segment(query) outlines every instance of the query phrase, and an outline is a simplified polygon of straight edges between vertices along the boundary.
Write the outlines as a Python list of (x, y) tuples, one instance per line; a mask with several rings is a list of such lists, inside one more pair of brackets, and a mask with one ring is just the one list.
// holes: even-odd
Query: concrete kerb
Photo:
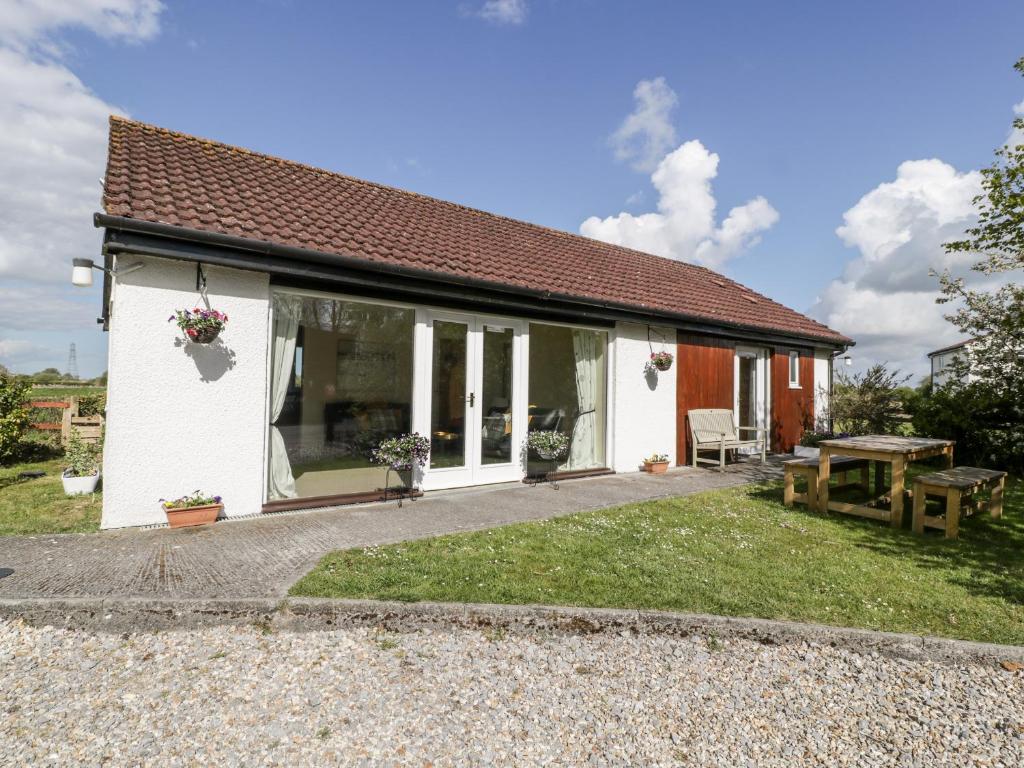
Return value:
[(1024, 646), (1011, 646), (802, 623), (709, 615), (620, 609), (474, 604), (405, 603), (362, 600), (313, 599), (309, 598), (195, 600), (130, 598), (73, 598), (51, 599), (0, 600), (0, 619), (20, 619), (31, 625), (120, 634), (194, 628), (216, 625), (255, 625), (267, 631), (318, 631), (357, 627), (400, 633), (452, 629), (501, 630), (526, 634), (560, 633), (579, 634), (607, 633), (713, 637), (719, 640), (742, 639), (770, 645), (815, 645), (917, 661), (968, 664), (1008, 661), (1024, 663)]

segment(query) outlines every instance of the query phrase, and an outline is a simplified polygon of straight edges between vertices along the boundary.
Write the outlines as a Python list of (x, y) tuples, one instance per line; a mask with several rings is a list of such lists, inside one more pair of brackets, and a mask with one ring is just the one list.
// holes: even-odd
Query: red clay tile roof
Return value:
[(825, 326), (708, 269), (512, 219), (207, 140), (112, 116), (103, 204), (107, 214), (242, 237), (494, 283), (626, 305), (645, 312), (684, 315), (699, 320), (742, 325), (838, 343), (850, 341)]

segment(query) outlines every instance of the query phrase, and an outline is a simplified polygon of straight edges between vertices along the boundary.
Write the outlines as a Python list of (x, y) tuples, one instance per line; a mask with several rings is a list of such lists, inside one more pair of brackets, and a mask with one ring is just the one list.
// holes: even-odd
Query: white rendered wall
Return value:
[(820, 431), (828, 431), (828, 396), (830, 380), (830, 371), (831, 349), (814, 349), (814, 414), (815, 430)]
[(173, 498), (197, 490), (222, 496), (228, 517), (261, 512), (265, 480), (264, 449), (266, 427), (269, 278), (264, 274), (204, 265), (210, 307), (226, 312), (230, 319), (219, 340), (210, 345), (184, 344), (181, 331), (167, 319), (175, 309), (204, 306), (196, 289), (196, 265), (181, 261), (120, 255), (118, 268), (141, 262), (146, 266), (119, 278), (113, 296), (110, 322), (107, 421), (103, 468), (103, 529), (166, 522), (159, 498)]
[(645, 458), (654, 453), (667, 454), (673, 466), (676, 459), (676, 364), (668, 372), (659, 372), (655, 375), (645, 375), (644, 366), (649, 361), (652, 345), (655, 352), (664, 350), (676, 354), (676, 334), (673, 328), (652, 327), (649, 344), (647, 325), (618, 322), (615, 333), (613, 367), (611, 374), (613, 406), (612, 431), (613, 469), (617, 472), (637, 471)]

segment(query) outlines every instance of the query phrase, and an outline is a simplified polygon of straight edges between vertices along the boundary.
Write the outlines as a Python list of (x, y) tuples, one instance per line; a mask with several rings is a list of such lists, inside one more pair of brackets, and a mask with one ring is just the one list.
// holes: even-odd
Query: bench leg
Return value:
[(807, 502), (808, 510), (813, 511), (818, 510), (818, 485), (816, 472), (810, 472), (807, 476)]
[(723, 471), (726, 464), (724, 442), (720, 442), (720, 447), (719, 471)]
[(1005, 477), (999, 479), (997, 483), (993, 488), (991, 492), (990, 503), (990, 514), (992, 518), (1001, 518), (1003, 506), (1003, 499), (1005, 484)]
[(793, 507), (794, 495), (794, 473), (790, 468), (786, 468), (784, 472), (784, 506), (789, 507)]
[(698, 454), (696, 440), (692, 444), (692, 466), (697, 469), (698, 466)]
[(948, 539), (954, 539), (958, 537), (959, 520), (961, 499), (961, 493), (959, 489), (949, 488), (947, 494), (946, 502), (945, 525), (945, 537)]
[(914, 487), (913, 502), (912, 529), (915, 534), (922, 535), (924, 532), (924, 520), (926, 508), (926, 494), (923, 487), (919, 485)]

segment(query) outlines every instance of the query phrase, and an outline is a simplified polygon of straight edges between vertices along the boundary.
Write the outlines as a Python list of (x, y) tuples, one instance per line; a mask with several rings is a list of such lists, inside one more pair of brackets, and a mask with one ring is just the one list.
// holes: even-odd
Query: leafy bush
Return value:
[(69, 477), (84, 477), (94, 475), (98, 468), (99, 447), (94, 444), (90, 444), (83, 441), (77, 429), (72, 429), (69, 437), (68, 444), (65, 454), (66, 466), (65, 474)]
[(29, 386), (23, 382), (17, 381), (7, 375), (0, 375), (0, 465), (14, 460), (20, 443), (29, 424), (29, 410), (25, 405), (29, 390)]
[(805, 447), (817, 447), (823, 440), (840, 439), (850, 437), (850, 433), (840, 433), (822, 432), (810, 430), (805, 430), (801, 437), (799, 444)]
[(1019, 473), (1024, 472), (1024, 399), (1002, 396), (980, 381), (959, 387), (946, 387), (934, 390), (926, 384), (907, 403), (907, 409), (912, 415), (915, 432), (922, 436), (956, 440), (955, 455), (957, 463), (1007, 470)]
[(833, 388), (829, 410), (836, 428), (853, 435), (878, 434), (893, 434), (898, 430), (903, 420), (904, 408), (900, 388), (910, 377), (901, 377), (899, 371), (889, 371), (883, 363), (871, 367), (864, 373), (850, 376), (840, 371)]
[(106, 401), (106, 392), (99, 392), (99, 393), (83, 395), (79, 396), (79, 416), (105, 415)]

